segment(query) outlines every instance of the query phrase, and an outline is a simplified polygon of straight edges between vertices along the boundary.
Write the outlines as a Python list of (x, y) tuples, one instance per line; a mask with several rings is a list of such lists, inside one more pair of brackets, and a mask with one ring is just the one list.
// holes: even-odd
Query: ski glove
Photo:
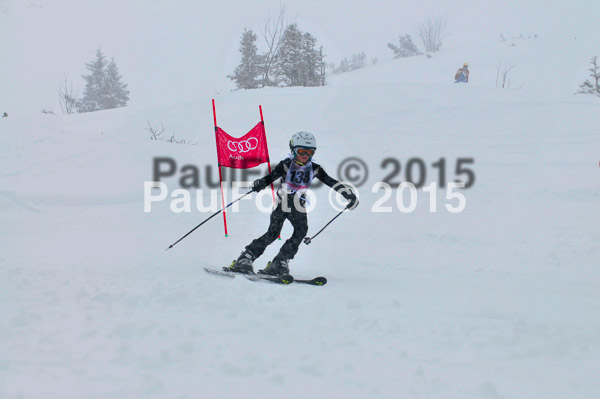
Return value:
[(349, 201), (349, 202), (346, 208), (351, 210), (355, 209), (359, 202), (358, 199), (355, 194), (351, 192), (351, 193), (348, 194), (344, 193), (343, 195), (345, 199)]
[(262, 190), (267, 186), (266, 182), (262, 179), (258, 179), (254, 181), (252, 185), (252, 191), (257, 192), (261, 191)]

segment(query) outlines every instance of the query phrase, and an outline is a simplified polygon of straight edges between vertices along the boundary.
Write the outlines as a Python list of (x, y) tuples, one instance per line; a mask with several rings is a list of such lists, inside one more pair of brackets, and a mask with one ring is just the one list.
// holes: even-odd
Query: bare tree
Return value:
[(429, 18), (417, 27), (417, 31), (420, 39), (426, 52), (435, 52), (439, 51), (442, 45), (442, 39), (445, 37), (447, 24), (447, 17), (443, 16), (439, 16), (435, 18)]
[(77, 97), (78, 93), (73, 89), (72, 81), (70, 83), (65, 75), (64, 82), (59, 82), (58, 95), (59, 93), (59, 101), (63, 114), (71, 114), (77, 112)]
[(195, 145), (198, 143), (184, 140), (186, 139), (176, 139), (174, 132), (169, 139), (165, 141), (165, 137), (160, 136), (167, 130), (161, 122), (160, 128), (154, 128), (148, 120), (147, 122), (149, 127), (145, 129), (151, 134), (150, 140), (164, 141), (168, 143)]
[(166, 130), (166, 129), (162, 123), (160, 128), (155, 128), (151, 125), (149, 121), (147, 121), (149, 127), (145, 129), (149, 131), (151, 135), (150, 139), (153, 140), (161, 140), (164, 138), (159, 138)]
[(169, 143), (184, 144), (192, 144), (194, 143), (188, 142), (187, 143), (185, 139), (176, 139), (174, 134), (172, 134), (171, 138), (168, 140), (165, 141)]
[(510, 86), (510, 81), (509, 74), (512, 69), (514, 69), (514, 65), (511, 64), (502, 66), (500, 61), (497, 67), (496, 88), (499, 87), (499, 83), (501, 88), (509, 88)]
[(286, 23), (285, 22), (285, 7), (281, 5), (279, 14), (276, 20), (272, 20), (270, 14), (268, 16), (261, 31), (263, 37), (267, 46), (267, 50), (263, 57), (263, 70), (262, 87), (267, 86), (274, 85), (277, 83), (270, 80), (269, 75), (273, 68), (282, 42), (283, 34), (285, 30)]

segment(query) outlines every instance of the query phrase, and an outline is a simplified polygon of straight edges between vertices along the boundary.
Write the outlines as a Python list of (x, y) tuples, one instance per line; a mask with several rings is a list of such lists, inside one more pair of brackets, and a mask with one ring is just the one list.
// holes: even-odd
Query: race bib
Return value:
[(311, 162), (303, 166), (299, 165), (294, 162), (292, 162), (286, 176), (285, 182), (286, 186), (286, 192), (291, 193), (301, 192), (307, 190), (311, 182), (314, 177), (313, 170)]

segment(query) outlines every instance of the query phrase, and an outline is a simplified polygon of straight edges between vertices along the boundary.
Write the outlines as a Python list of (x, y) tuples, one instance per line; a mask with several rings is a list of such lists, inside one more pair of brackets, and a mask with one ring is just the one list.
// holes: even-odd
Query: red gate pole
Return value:
[[(268, 145), (266, 137), (266, 130), (264, 122), (263, 114), (261, 105), (259, 105), (259, 109), (261, 118), (261, 122), (263, 126), (263, 131), (265, 138), (265, 142), (267, 149), (267, 155), (268, 161), (267, 159), (269, 175), (271, 173), (271, 169), (270, 158), (268, 151)], [(273, 181), (271, 184), (272, 194), (273, 204), (275, 204), (275, 198)], [(281, 240), (281, 236), (279, 235), (278, 239)]]
[[(223, 193), (222, 180), (221, 166), (218, 159), (219, 178), (220, 180), (220, 186), (222, 201), (223, 215), (224, 225), (225, 237), (229, 236), (228, 235), (226, 219), (225, 201)], [(213, 112), (214, 122), (215, 135), (217, 150), (217, 157), (218, 155), (218, 129), (216, 117), (215, 101), (216, 100), (212, 99)]]

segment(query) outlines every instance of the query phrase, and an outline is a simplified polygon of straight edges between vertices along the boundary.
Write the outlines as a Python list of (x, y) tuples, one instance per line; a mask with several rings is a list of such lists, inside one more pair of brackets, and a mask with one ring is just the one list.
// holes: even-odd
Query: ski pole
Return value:
[(220, 213), (233, 204), (253, 192), (255, 190), (250, 190), (250, 191), (243, 195), (239, 198), (233, 201), (226, 206), (221, 209), (213, 214), (202, 222), (187, 233), (174, 243), (168, 247), (165, 251), (172, 248), (173, 247), (189, 235), (194, 231), (200, 227), (209, 220)]
[(347, 208), (341, 211), (334, 217), (320, 230), (312, 237), (305, 237), (304, 240), (303, 240), (306, 245), (310, 244), (315, 237), (316, 237), (329, 225), (337, 218), (343, 213), (344, 213)]

